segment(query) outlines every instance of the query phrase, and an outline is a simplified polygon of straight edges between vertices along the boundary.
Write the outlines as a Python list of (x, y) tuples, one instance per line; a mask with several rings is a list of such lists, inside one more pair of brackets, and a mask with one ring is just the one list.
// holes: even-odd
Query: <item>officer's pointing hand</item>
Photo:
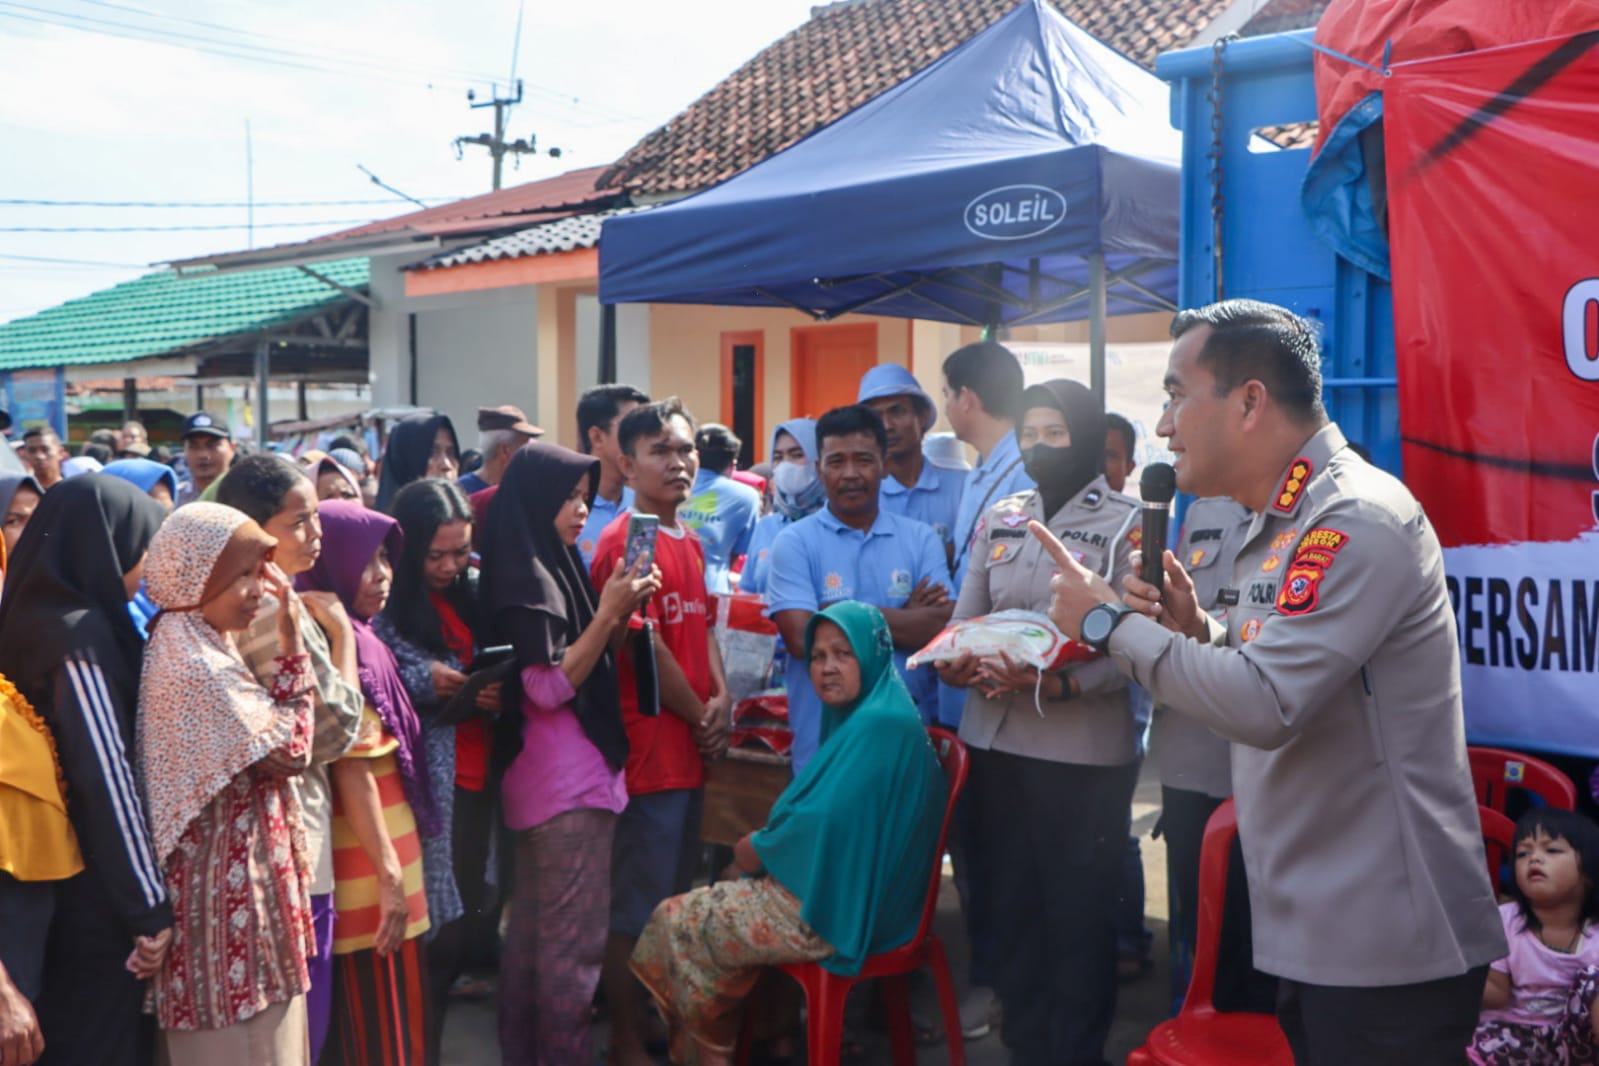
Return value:
[(1035, 520), (1029, 523), (1029, 529), (1055, 561), (1058, 571), (1051, 583), (1052, 597), (1049, 613), (1050, 620), (1065, 634), (1074, 639), (1080, 639), (1082, 618), (1096, 604), (1117, 602), (1117, 595), (1108, 583), (1076, 560), (1062, 542), (1052, 534), (1044, 524)]
[(1199, 639), (1203, 638), (1205, 627), (1199, 611), (1192, 579), (1170, 551), (1166, 549), (1161, 556), (1165, 573), (1164, 588), (1159, 590), (1141, 579), (1142, 565), (1142, 551), (1133, 552), (1133, 573), (1123, 578), (1123, 602), (1133, 609), (1157, 620), (1170, 630)]

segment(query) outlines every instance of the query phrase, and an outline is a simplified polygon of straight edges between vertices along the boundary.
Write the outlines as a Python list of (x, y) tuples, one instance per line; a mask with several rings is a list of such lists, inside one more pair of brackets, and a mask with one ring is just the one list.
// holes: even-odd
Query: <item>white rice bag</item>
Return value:
[(953, 623), (945, 627), (930, 643), (908, 658), (907, 665), (913, 668), (925, 663), (956, 660), (966, 653), (981, 658), (1005, 655), (1013, 662), (1030, 665), (1042, 671), (1056, 671), (1069, 664), (1095, 658), (1098, 652), (1063, 635), (1042, 613), (1019, 610), (1006, 610)]

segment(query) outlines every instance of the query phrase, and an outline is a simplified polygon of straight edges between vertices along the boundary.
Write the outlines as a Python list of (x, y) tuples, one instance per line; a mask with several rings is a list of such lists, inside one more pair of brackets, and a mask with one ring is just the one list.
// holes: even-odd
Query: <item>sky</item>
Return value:
[[(492, 167), (485, 149), (466, 145), (458, 161), (454, 137), (492, 131), (493, 109), (469, 109), (466, 93), (507, 95), (513, 62), (526, 87), (508, 122), (507, 139), (534, 136), (540, 149), (561, 148), (561, 158), (525, 156), (505, 163), (505, 186), (610, 162), (761, 49), (810, 17), (811, 0), (604, 0), (598, 3), (497, 0), (0, 0), (0, 323), (139, 276), (165, 260), (299, 240), (416, 208), (371, 182), (363, 166), (391, 187), (430, 204), (489, 191)], [(252, 189), (256, 230), (245, 229)]]

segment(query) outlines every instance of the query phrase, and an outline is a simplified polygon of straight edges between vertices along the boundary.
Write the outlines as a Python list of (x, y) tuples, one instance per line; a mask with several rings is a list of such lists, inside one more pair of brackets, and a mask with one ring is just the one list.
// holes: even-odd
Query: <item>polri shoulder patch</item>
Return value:
[(1287, 473), (1274, 503), (1274, 509), (1287, 514), (1292, 511), (1310, 478), (1315, 466), (1305, 456), (1294, 459)]
[(1276, 610), (1283, 615), (1299, 615), (1308, 613), (1316, 608), (1319, 597), (1319, 585), (1327, 573), (1323, 567), (1312, 565), (1300, 565), (1295, 563), (1287, 572), (1276, 602)]

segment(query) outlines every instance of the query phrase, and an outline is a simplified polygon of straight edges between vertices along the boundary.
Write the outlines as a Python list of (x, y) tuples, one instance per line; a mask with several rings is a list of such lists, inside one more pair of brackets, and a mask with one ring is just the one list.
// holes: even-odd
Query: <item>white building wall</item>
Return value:
[[(650, 393), (650, 343), (649, 304), (618, 304), (616, 310), (617, 382), (634, 385), (646, 393)], [(576, 359), (575, 383), (578, 394), (598, 383), (598, 364), (601, 306), (596, 296), (581, 294), (576, 297), (575, 349)]]
[(407, 312), (416, 314), (417, 404), (444, 411), (454, 422), (463, 447), (476, 446), (476, 408), (513, 403), (535, 418), (538, 407), (538, 309), (536, 289), (530, 285), (454, 295), (426, 297), (406, 301)]
[(370, 258), (369, 294), (373, 302), (368, 315), (369, 368), (374, 406), (391, 406), (409, 403), (409, 335), (404, 293), (404, 276), (398, 268), (416, 257), (412, 254)]

